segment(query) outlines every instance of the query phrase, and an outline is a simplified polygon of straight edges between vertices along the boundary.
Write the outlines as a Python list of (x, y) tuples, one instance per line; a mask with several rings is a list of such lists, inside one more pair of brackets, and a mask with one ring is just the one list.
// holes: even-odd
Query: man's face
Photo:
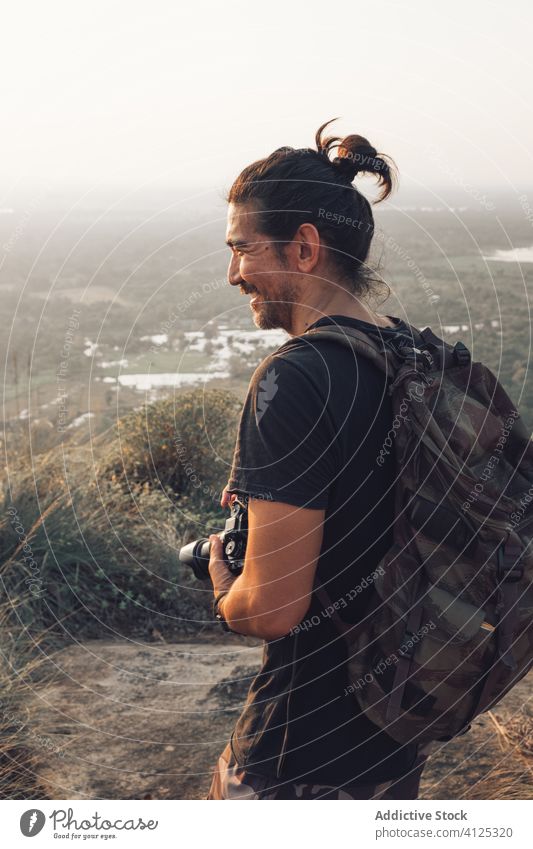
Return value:
[(281, 328), (290, 333), (292, 322), (293, 305), (298, 302), (297, 272), (292, 272), (289, 263), (276, 251), (276, 244), (255, 229), (259, 216), (253, 204), (230, 204), (228, 211), (227, 242), (232, 252), (228, 273), (228, 281), (231, 285), (240, 286), (241, 292), (251, 296), (250, 304), (252, 309), (254, 322), (259, 329)]

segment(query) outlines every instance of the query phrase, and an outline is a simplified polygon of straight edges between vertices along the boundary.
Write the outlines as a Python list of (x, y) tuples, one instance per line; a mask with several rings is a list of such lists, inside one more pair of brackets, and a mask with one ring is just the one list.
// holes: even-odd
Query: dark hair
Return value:
[[(323, 137), (324, 130), (332, 121), (328, 121), (320, 127), (315, 136), (316, 149), (283, 147), (246, 167), (233, 183), (227, 198), (228, 202), (238, 204), (252, 202), (258, 206), (258, 230), (278, 242), (278, 250), (282, 253), (284, 243), (291, 241), (300, 225), (304, 223), (313, 223), (332, 252), (332, 259), (347, 280), (351, 291), (358, 293), (370, 290), (373, 277), (365, 265), (374, 231), (374, 221), (370, 202), (351, 184), (357, 174), (369, 173), (376, 175), (382, 190), (375, 204), (388, 197), (397, 183), (397, 171), (393, 160), (377, 152), (367, 139), (358, 135), (350, 135), (342, 139), (338, 137)], [(338, 152), (335, 157), (329, 156), (336, 147)]]

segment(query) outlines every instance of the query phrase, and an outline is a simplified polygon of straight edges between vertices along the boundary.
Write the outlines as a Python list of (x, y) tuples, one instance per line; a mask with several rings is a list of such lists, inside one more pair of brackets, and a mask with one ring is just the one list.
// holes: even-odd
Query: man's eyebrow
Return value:
[(244, 240), (238, 240), (226, 239), (226, 244), (230, 247), (238, 248), (246, 246), (248, 243)]

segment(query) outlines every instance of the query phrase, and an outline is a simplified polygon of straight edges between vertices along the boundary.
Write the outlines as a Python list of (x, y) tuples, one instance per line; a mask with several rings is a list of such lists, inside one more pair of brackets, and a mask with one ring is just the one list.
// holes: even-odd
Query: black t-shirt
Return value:
[[(287, 352), (269, 354), (253, 373), (241, 417), (228, 490), (309, 508), (325, 508), (324, 536), (316, 573), (332, 600), (353, 598), (337, 612), (350, 624), (364, 617), (372, 584), (359, 592), (362, 579), (370, 576), (391, 544), (394, 500), (392, 452), (381, 465), (376, 461), (393, 421), (385, 375), (367, 359), (337, 342), (309, 338)], [(247, 701), (230, 739), (238, 764), (256, 773), (285, 780), (332, 784), (364, 784), (394, 779), (410, 769), (417, 755), (417, 744), (400, 745), (365, 717), (348, 688), (345, 645), (328, 616), (320, 615), (324, 608), (314, 593), (302, 628), (295, 628), (281, 639), (265, 642), (261, 669), (250, 686)], [(387, 330), (340, 314), (320, 318), (312, 327), (336, 323), (387, 336), (410, 332), (408, 326), (396, 319), (396, 327)]]

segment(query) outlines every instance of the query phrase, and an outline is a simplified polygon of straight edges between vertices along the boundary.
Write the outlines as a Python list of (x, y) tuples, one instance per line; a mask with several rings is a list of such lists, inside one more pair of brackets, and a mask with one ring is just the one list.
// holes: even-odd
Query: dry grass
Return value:
[(497, 734), (498, 746), (503, 756), (490, 771), (466, 790), (463, 799), (522, 799), (529, 800), (533, 799), (533, 718), (525, 713), (521, 713), (511, 719), (505, 721), (493, 711), (488, 711), (487, 714)]
[(0, 799), (30, 799), (42, 797), (42, 789), (36, 774), (40, 753), (40, 738), (28, 710), (30, 692), (43, 666), (43, 656), (39, 650), (39, 643), (32, 644), (20, 626), (19, 614), (21, 607), (20, 599), (14, 598), (0, 605), (0, 684), (1, 688), (0, 709)]

